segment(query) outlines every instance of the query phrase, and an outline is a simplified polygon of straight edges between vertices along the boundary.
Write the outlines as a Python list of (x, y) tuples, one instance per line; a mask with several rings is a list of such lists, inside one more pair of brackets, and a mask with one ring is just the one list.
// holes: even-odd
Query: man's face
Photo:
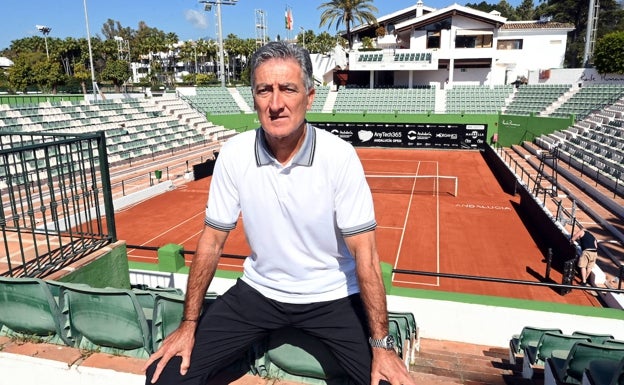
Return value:
[(279, 139), (303, 132), (299, 129), (303, 127), (306, 112), (312, 105), (315, 93), (314, 88), (306, 92), (302, 77), (302, 71), (295, 59), (271, 59), (258, 66), (255, 71), (255, 85), (253, 90), (254, 98), (254, 106), (261, 124), (269, 139)]

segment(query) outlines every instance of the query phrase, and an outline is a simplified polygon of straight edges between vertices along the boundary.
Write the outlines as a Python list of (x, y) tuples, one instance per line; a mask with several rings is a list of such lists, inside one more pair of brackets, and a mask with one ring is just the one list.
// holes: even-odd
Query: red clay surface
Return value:
[[(367, 175), (425, 175), (456, 176), (458, 180), (458, 195), (454, 196), (446, 191), (446, 179), (441, 181), (439, 194), (433, 194), (433, 180), (403, 180), (407, 185), (398, 192), (372, 187), (378, 224), (377, 239), (381, 259), (398, 269), (537, 281), (544, 276), (546, 268), (543, 256), (515, 210), (520, 198), (503, 192), (479, 151), (444, 151), (393, 149), (357, 149)], [(185, 250), (194, 250), (202, 226), (210, 178), (205, 178), (185, 185), (119, 212), (115, 214), (118, 239), (126, 241), (128, 245), (161, 246), (170, 243), (182, 244)], [(599, 301), (590, 294), (575, 289), (563, 296), (551, 288), (402, 274), (394, 274), (393, 285), (405, 287), (489, 295), (600, 307)], [(231, 233), (223, 250), (225, 254), (246, 255), (249, 251), (243, 232), (243, 226), (241, 222)], [(130, 261), (154, 262), (157, 255), (153, 252), (128, 248)], [(241, 260), (222, 258), (220, 268), (240, 270)], [(553, 282), (561, 283), (561, 274), (552, 270), (550, 277)], [(192, 258), (187, 256), (187, 265)]]

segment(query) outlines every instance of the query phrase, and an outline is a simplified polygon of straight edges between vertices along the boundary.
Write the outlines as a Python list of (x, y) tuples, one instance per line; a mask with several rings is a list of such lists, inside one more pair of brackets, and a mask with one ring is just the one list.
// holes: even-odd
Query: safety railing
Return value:
[(104, 246), (116, 241), (116, 234), (104, 132), (84, 134), (52, 134), (44, 133), (2, 132), (0, 136), (0, 202), (2, 209), (0, 216), (1, 245), (6, 256), (9, 276), (42, 277), (60, 269)]

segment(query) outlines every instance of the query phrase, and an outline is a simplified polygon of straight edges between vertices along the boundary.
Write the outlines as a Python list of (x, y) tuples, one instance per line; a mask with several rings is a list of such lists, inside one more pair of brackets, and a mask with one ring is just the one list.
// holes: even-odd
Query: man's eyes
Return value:
[[(254, 92), (258, 95), (266, 95), (274, 91), (273, 90), (272, 88), (260, 88)], [(278, 89), (282, 92), (287, 93), (294, 93), (298, 92), (296, 87), (281, 87)]]

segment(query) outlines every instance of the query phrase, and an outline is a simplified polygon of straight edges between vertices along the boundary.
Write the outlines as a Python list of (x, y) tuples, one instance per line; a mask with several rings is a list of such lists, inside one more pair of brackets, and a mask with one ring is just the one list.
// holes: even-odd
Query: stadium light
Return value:
[(90, 62), (92, 86), (93, 90), (94, 101), (97, 101), (97, 84), (95, 80), (95, 75), (93, 59), (91, 40), (89, 28), (88, 14), (87, 9), (87, 5), (86, 0), (83, 0), (83, 4), (85, 16), (85, 20), (87, 35), (88, 46)]
[(47, 57), (49, 60), (49, 53), (47, 39), (47, 35), (51, 32), (51, 28), (47, 26), (41, 25), (36, 25), (36, 28), (43, 34), (45, 42), (46, 52)]
[(213, 6), (211, 5), (216, 5), (216, 12), (218, 27), (218, 41), (219, 51), (220, 73), (221, 86), (225, 88), (225, 73), (224, 56), (223, 39), (222, 32), (221, 9), (221, 5), (235, 5), (238, 0), (200, 0), (199, 2), (205, 5), (205, 10), (209, 12)]

